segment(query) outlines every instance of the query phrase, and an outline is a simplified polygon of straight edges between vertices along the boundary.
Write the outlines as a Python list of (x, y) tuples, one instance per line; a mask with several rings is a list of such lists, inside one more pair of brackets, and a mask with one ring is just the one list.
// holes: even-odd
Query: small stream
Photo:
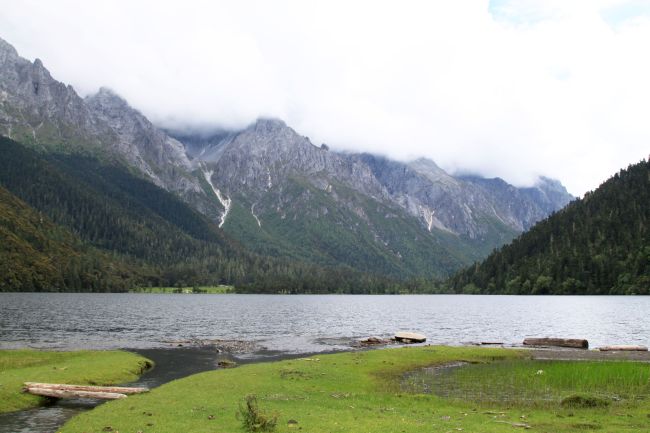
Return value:
[[(248, 360), (240, 360), (228, 354), (220, 353), (213, 348), (176, 348), (174, 349), (139, 349), (133, 351), (154, 361), (156, 366), (142, 375), (137, 381), (125, 384), (129, 386), (142, 386), (150, 388), (154, 388), (170, 381), (201, 372), (219, 368), (217, 364), (222, 360), (233, 360), (239, 363), (251, 362)], [(53, 433), (69, 419), (81, 412), (89, 410), (102, 403), (102, 400), (80, 399), (60, 399), (51, 405), (22, 411), (0, 414), (0, 433)]]

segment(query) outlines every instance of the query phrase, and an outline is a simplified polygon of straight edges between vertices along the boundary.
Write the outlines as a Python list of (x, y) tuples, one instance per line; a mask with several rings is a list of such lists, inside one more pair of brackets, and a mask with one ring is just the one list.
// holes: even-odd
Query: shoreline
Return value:
[[(356, 352), (404, 347), (490, 348), (526, 351), (532, 353), (535, 359), (544, 360), (624, 360), (650, 362), (650, 351), (601, 351), (597, 348), (584, 349), (552, 346), (529, 346), (521, 344), (458, 342), (453, 344), (437, 342), (413, 343), (403, 343), (385, 340), (381, 343), (363, 343), (362, 339), (351, 337), (337, 337), (335, 338), (316, 338), (312, 340), (329, 349), (319, 350), (290, 351), (265, 347), (264, 341), (254, 340), (208, 339), (195, 339), (155, 342), (138, 347), (130, 346), (105, 348), (65, 347), (41, 347), (17, 345), (10, 347), (0, 347), (0, 351), (13, 351), (28, 350), (42, 352), (77, 352), (86, 351), (101, 352), (122, 351), (139, 354), (152, 353), (162, 353), (166, 351), (182, 351), (200, 353), (210, 353), (220, 359), (233, 358), (240, 364), (246, 364), (260, 362), (271, 362), (277, 360), (293, 359), (301, 357), (350, 352)], [(333, 340), (335, 343), (323, 343), (327, 340)]]
[[(573, 357), (577, 360), (589, 356), (605, 357), (612, 361), (621, 354), (607, 355), (595, 351), (527, 349), (517, 348), (418, 346), (410, 345), (378, 351), (377, 347), (331, 354), (295, 354), (277, 362), (267, 362), (249, 359), (238, 368), (209, 371), (178, 380), (130, 402), (112, 402), (73, 419), (62, 428), (63, 432), (76, 433), (111, 426), (114, 430), (137, 431), (153, 425), (162, 427), (161, 432), (239, 431), (241, 425), (234, 416), (246, 395), (255, 394), (264, 412), (279, 414), (278, 432), (283, 432), (298, 426), (313, 432), (354, 431), (393, 432), (396, 425), (404, 426), (399, 431), (420, 432), (424, 425), (454, 426), (469, 431), (495, 431), (481, 428), (487, 422), (521, 423), (525, 412), (525, 422), (533, 426), (558, 427), (558, 431), (580, 431), (585, 422), (596, 423), (604, 429), (621, 420), (614, 416), (621, 411), (632, 414), (625, 420), (631, 427), (646, 417), (646, 402), (611, 400), (611, 409), (565, 409), (559, 401), (530, 407), (523, 402), (505, 407), (497, 403), (484, 404), (440, 399), (437, 395), (407, 394), (400, 387), (405, 374), (434, 366), (463, 361), (480, 366), (499, 365), (499, 361), (513, 362), (525, 369), (529, 361), (535, 362), (532, 372), (525, 372), (527, 386), (541, 389), (536, 378), (561, 381), (566, 375), (555, 376), (556, 367), (540, 365), (538, 360)], [(623, 364), (602, 363), (601, 373), (586, 381), (589, 389), (596, 393), (603, 373), (616, 378)], [(559, 363), (557, 368), (578, 372), (567, 376), (579, 381), (590, 376), (590, 364), (574, 363)], [(557, 398), (563, 399), (583, 388), (568, 388)], [(141, 414), (144, 410), (154, 416), (128, 418), (128, 414)], [(500, 371), (506, 379), (510, 372), (502, 367)], [(497, 389), (503, 389), (502, 382), (494, 380)], [(189, 348), (161, 350), (170, 353)], [(500, 417), (492, 422), (494, 413)]]
[[(601, 352), (596, 350), (516, 347), (509, 347), (489, 345), (478, 346), (469, 344), (461, 346), (440, 346), (423, 343), (410, 345), (373, 345), (362, 347), (351, 347), (345, 350), (291, 353), (266, 349), (240, 353), (221, 351), (212, 346), (200, 345), (177, 347), (139, 348), (124, 348), (123, 351), (132, 353), (154, 361), (154, 367), (144, 372), (139, 378), (124, 385), (133, 386), (144, 386), (154, 389), (175, 380), (183, 380), (200, 373), (229, 369), (219, 365), (224, 361), (237, 368), (249, 365), (290, 362), (306, 359), (318, 360), (323, 356), (339, 354), (356, 357), (369, 352), (381, 352), (385, 349), (405, 350), (412, 348), (418, 350), (471, 350), (480, 353), (503, 349), (507, 353), (517, 353), (528, 354), (532, 360), (545, 361), (629, 361), (650, 363), (650, 352)], [(75, 416), (93, 409), (103, 403), (59, 401), (53, 406), (43, 406), (2, 414), (0, 421), (12, 423), (9, 428), (28, 424), (33, 417), (41, 418), (56, 417), (59, 427)], [(13, 430), (4, 430), (0, 424), (0, 432)], [(50, 430), (33, 430), (39, 432), (45, 432)], [(36, 352), (49, 352), (37, 349)]]

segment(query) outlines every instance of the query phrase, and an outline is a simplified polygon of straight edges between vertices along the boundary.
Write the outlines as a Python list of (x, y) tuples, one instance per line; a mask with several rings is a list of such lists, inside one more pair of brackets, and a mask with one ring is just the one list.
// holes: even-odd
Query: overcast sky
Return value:
[(115, 90), (155, 122), (165, 127), (241, 128), (261, 116), (279, 117), (316, 144), (326, 142), (332, 149), (375, 152), (402, 160), (426, 155), (446, 169), (501, 177), (518, 185), (530, 184), (540, 174), (560, 179), (576, 196), (593, 189), (617, 170), (650, 154), (650, 0), (563, 0), (283, 1), (166, 1), (0, 0), (0, 36), (15, 46), (24, 58), (41, 58), (56, 79), (72, 84), (81, 95), (94, 93), (102, 84)]

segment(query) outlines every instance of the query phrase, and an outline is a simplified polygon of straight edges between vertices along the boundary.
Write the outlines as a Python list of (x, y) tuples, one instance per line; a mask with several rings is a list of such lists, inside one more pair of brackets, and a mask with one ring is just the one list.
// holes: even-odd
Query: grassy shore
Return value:
[[(598, 430), (614, 433), (647, 431), (650, 420), (650, 406), (647, 400), (609, 399), (607, 404), (589, 408), (581, 407), (589, 398), (568, 399), (572, 404), (552, 403), (538, 406), (513, 402), (479, 401), (470, 397), (463, 399), (445, 398), (431, 394), (407, 392), (404, 375), (425, 367), (463, 361), (483, 366), (496, 365), (502, 362), (525, 365), (528, 352), (502, 349), (435, 347), (431, 346), (346, 353), (267, 363), (246, 365), (233, 369), (202, 373), (164, 385), (147, 394), (130, 397), (126, 400), (111, 402), (73, 419), (60, 430), (65, 433), (113, 431), (136, 432), (244, 432), (242, 417), (236, 416), (248, 395), (255, 395), (261, 412), (271, 419), (277, 415), (276, 432), (298, 431), (313, 432), (496, 432), (520, 431), (528, 427), (537, 432), (579, 432)], [(535, 382), (542, 375), (556, 388), (563, 388), (566, 379), (552, 379), (553, 367), (539, 374), (539, 365), (530, 365), (525, 372), (516, 372), (517, 377), (528, 377), (521, 385), (536, 387)], [(604, 382), (594, 379), (582, 390), (596, 391), (609, 381), (610, 371), (629, 364), (608, 363), (604, 368), (608, 373), (598, 373)], [(559, 368), (561, 376), (589, 374), (589, 363), (573, 363), (569, 369)], [(641, 379), (634, 379), (637, 371), (624, 375), (633, 381), (637, 393), (646, 392), (643, 373), (650, 365), (640, 365)], [(508, 369), (500, 371), (502, 380), (508, 376)], [(487, 379), (499, 387), (494, 376)], [(588, 368), (580, 372), (580, 364)]]
[(224, 294), (235, 293), (234, 287), (226, 285), (219, 285), (217, 286), (206, 286), (184, 287), (147, 287), (135, 288), (128, 291), (131, 293), (143, 293), (166, 294)]
[(38, 406), (44, 403), (47, 399), (22, 392), (23, 382), (37, 382), (79, 384), (90, 385), (111, 385), (135, 380), (145, 370), (151, 366), (152, 362), (143, 357), (132, 353), (120, 351), (91, 351), (53, 352), (30, 350), (1, 350), (0, 355), (0, 413), (13, 411)]

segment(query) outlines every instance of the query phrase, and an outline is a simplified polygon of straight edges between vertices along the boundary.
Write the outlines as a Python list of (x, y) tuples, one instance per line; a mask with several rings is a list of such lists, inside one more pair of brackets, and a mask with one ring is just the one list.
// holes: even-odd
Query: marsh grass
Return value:
[(618, 401), (634, 402), (650, 397), (650, 365), (641, 363), (625, 362), (549, 361), (518, 360), (497, 362), (488, 364), (476, 364), (433, 369), (424, 369), (407, 376), (405, 383), (408, 391), (430, 393), (447, 398), (467, 401), (532, 405), (554, 405), (575, 394), (589, 396), (613, 402)]

